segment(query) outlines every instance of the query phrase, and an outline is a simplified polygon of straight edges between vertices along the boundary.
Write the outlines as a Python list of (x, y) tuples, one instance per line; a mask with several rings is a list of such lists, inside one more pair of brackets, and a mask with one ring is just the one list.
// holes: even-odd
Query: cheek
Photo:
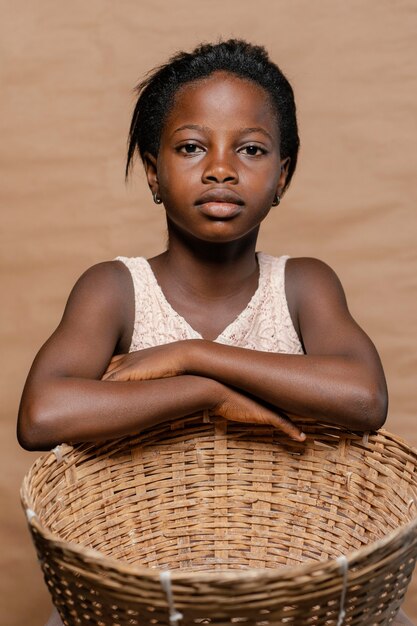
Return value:
[(268, 199), (274, 196), (279, 182), (279, 176), (274, 168), (266, 170), (259, 170), (243, 171), (239, 179), (241, 184), (249, 190), (251, 190), (260, 198)]
[(188, 188), (195, 178), (195, 174), (190, 167), (187, 167), (185, 163), (172, 162), (169, 160), (164, 160), (158, 167), (158, 179), (160, 190), (168, 195), (179, 193), (186, 193)]
[(178, 177), (171, 174), (170, 169), (164, 164), (158, 167), (158, 182), (160, 191), (162, 195), (169, 195), (170, 192), (175, 190), (176, 185), (178, 182)]

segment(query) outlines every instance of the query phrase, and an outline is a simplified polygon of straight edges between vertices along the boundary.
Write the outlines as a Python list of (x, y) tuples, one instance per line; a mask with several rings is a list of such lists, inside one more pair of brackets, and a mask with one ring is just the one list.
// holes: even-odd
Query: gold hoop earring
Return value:
[(160, 204), (162, 203), (162, 199), (158, 196), (157, 192), (155, 192), (152, 194), (154, 203), (159, 205)]
[(281, 199), (279, 195), (277, 194), (276, 194), (272, 203), (272, 206), (278, 206), (280, 203)]

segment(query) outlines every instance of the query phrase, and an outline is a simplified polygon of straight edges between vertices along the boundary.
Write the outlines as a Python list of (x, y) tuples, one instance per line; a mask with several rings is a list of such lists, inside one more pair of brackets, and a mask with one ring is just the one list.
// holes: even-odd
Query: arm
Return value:
[[(263, 399), (289, 413), (318, 418), (350, 428), (362, 430), (371, 430), (379, 428), (385, 420), (387, 409), (387, 394), (385, 380), (380, 360), (373, 344), (349, 313), (343, 289), (335, 273), (325, 263), (312, 259), (294, 259), (287, 262), (286, 274), (287, 296), (292, 317), (302, 339), (306, 354), (302, 356), (258, 352), (251, 356), (241, 349), (218, 345), (204, 346), (195, 346), (197, 367), (186, 368), (190, 373), (213, 377), (224, 383), (232, 385)], [(206, 356), (210, 349), (210, 359)]]
[(18, 438), (21, 445), (28, 450), (49, 449), (58, 443), (106, 439), (135, 433), (147, 426), (172, 418), (181, 417), (202, 410), (219, 408), (221, 414), (231, 419), (236, 418), (270, 423), (300, 440), (300, 430), (284, 418), (277, 416), (275, 412), (207, 377), (187, 375), (164, 379), (115, 383), (100, 380), (114, 351), (120, 349), (126, 350), (130, 342), (134, 313), (125, 303), (134, 301), (130, 276), (126, 268), (117, 261), (94, 266), (82, 276), (71, 293), (63, 318), (56, 331), (39, 352), (30, 371), (22, 397), (18, 420)]
[[(253, 351), (200, 340), (182, 342), (165, 347), (164, 363), (170, 363), (171, 375), (177, 366), (179, 372), (209, 377), (253, 395), (289, 413), (318, 418), (353, 429), (370, 430), (379, 428), (385, 420), (387, 407), (387, 394), (383, 370), (374, 345), (349, 314), (342, 286), (334, 273), (327, 265), (312, 259), (294, 259), (288, 261), (286, 278), (289, 307), (305, 348), (306, 355), (290, 355)], [(158, 372), (158, 367), (149, 353), (149, 360), (116, 364), (109, 371), (109, 376), (119, 380), (143, 376), (149, 378), (152, 371)]]
[[(124, 329), (132, 327), (133, 311), (127, 310), (126, 303), (133, 300), (131, 281), (127, 271), (120, 263), (112, 262), (93, 267), (82, 276), (72, 291), (61, 322), (55, 332), (39, 352), (30, 371), (22, 397), (18, 419), (18, 440), (26, 449), (48, 449), (57, 443), (109, 438), (133, 433), (146, 426), (168, 418), (182, 416), (213, 405), (217, 383), (200, 377), (185, 376), (177, 380), (171, 379), (119, 384), (99, 381), (115, 349), (123, 340)], [(175, 402), (171, 401), (175, 392)]]

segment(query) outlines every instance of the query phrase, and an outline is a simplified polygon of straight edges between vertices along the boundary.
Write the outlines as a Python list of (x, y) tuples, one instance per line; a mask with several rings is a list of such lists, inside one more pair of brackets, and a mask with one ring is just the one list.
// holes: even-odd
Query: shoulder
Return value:
[(350, 320), (345, 294), (341, 283), (335, 271), (328, 265), (322, 261), (315, 258), (301, 257), (303, 258), (289, 258), (286, 264), (285, 273), (285, 289), (288, 306), (295, 326), (300, 333), (307, 323), (311, 327), (318, 325), (325, 325), (333, 322), (337, 319)]
[(306, 257), (296, 257), (298, 258), (288, 257), (286, 265), (286, 271), (292, 275), (290, 276), (301, 278), (303, 275), (313, 279), (337, 279), (337, 276), (334, 270), (326, 263), (316, 258)]
[(109, 301), (116, 300), (126, 295), (126, 291), (131, 290), (131, 283), (130, 272), (124, 263), (118, 260), (99, 263), (88, 268), (80, 277), (75, 284), (69, 298), (76, 296), (95, 298), (99, 297), (101, 301)]
[(322, 294), (323, 290), (332, 292), (343, 300), (345, 300), (344, 292), (340, 281), (334, 270), (324, 262), (318, 259), (309, 257), (301, 257), (295, 258), (285, 255), (276, 257), (263, 253), (258, 253), (258, 257), (264, 267), (268, 266), (273, 276), (277, 275), (279, 279), (285, 287), (285, 294), (291, 311), (293, 302), (295, 305), (301, 297), (303, 301), (307, 297), (319, 292)]
[(335, 296), (345, 303), (345, 298), (343, 288), (337, 275), (331, 267), (319, 259), (308, 257), (293, 258), (286, 255), (276, 257), (263, 253), (258, 253), (261, 262), (263, 267), (269, 267), (271, 274), (275, 276), (285, 288), (285, 295), (293, 318), (294, 309), (301, 303), (316, 296), (321, 297), (326, 293)]
[(297, 300), (301, 299), (319, 297), (327, 294), (342, 299), (345, 303), (345, 297), (342, 285), (335, 271), (328, 265), (319, 259), (306, 257), (288, 258), (285, 271), (286, 277), (286, 283), (287, 297), (289, 295)]
[(61, 323), (65, 327), (76, 328), (74, 327), (112, 329), (121, 341), (130, 342), (129, 334), (133, 325), (134, 313), (134, 292), (129, 270), (122, 262), (116, 260), (99, 263), (86, 270), (76, 282), (70, 294)]

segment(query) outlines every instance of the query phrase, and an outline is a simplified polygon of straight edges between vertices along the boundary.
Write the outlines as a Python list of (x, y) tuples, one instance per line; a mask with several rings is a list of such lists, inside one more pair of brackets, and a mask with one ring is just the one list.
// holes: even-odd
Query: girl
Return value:
[(271, 257), (255, 251), (259, 226), (272, 207), (279, 204), (295, 172), (299, 143), (292, 87), (264, 49), (236, 39), (214, 45), (202, 45), (190, 53), (179, 53), (142, 82), (131, 125), (126, 174), (130, 171), (136, 152), (141, 156), (154, 202), (165, 206), (168, 231), (168, 249), (152, 259), (122, 257), (90, 268), (75, 284), (59, 326), (37, 355), (26, 383), (19, 412), (18, 435), (21, 445), (30, 450), (47, 450), (59, 443), (106, 439), (131, 434), (153, 424), (206, 409), (229, 420), (272, 424), (297, 441), (306, 438), (291, 416), (300, 414), (365, 432), (383, 425), (387, 409), (387, 394), (383, 370), (374, 345), (349, 314), (343, 290), (334, 272), (319, 260), (304, 258)]

